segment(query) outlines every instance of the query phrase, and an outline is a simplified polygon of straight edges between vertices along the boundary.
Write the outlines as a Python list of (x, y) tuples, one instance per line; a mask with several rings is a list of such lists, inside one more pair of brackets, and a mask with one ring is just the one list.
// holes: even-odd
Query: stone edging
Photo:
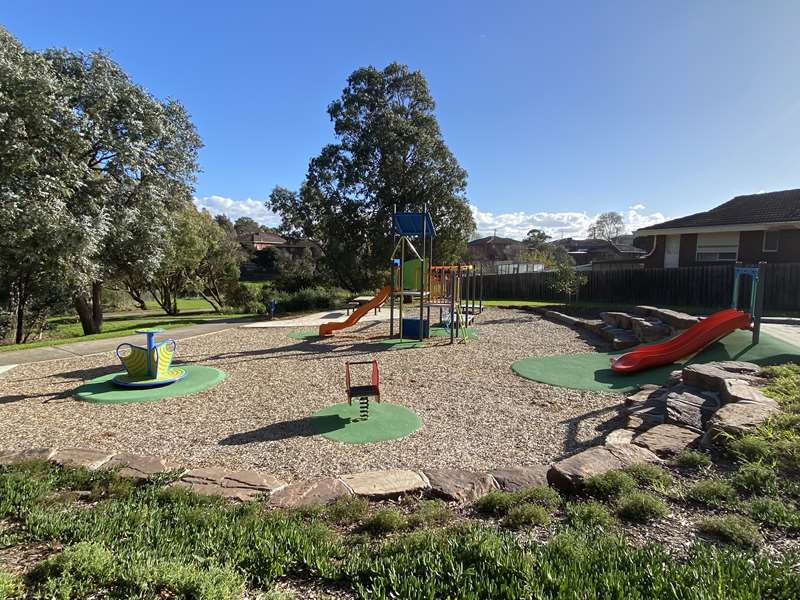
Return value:
[(61, 466), (95, 469), (117, 468), (121, 476), (142, 479), (161, 474), (175, 474), (178, 478), (168, 485), (187, 488), (197, 493), (244, 501), (253, 500), (263, 494), (269, 495), (268, 504), (275, 507), (296, 508), (328, 503), (342, 496), (358, 496), (376, 499), (402, 496), (409, 493), (425, 493), (457, 503), (470, 502), (495, 489), (510, 491), (525, 487), (550, 485), (565, 491), (578, 490), (587, 477), (639, 463), (660, 463), (688, 448), (698, 446), (713, 447), (728, 435), (738, 436), (756, 427), (780, 410), (778, 404), (758, 390), (760, 366), (750, 363), (728, 361), (687, 366), (681, 371), (674, 371), (665, 386), (645, 386), (625, 401), (629, 427), (610, 432), (603, 445), (590, 448), (550, 465), (520, 466), (483, 472), (446, 468), (429, 468), (420, 470), (389, 469), (302, 480), (288, 484), (274, 476), (250, 470), (232, 471), (217, 466), (188, 469), (163, 458), (85, 448), (34, 448), (23, 450), (0, 450), (0, 466), (34, 459), (45, 460)]

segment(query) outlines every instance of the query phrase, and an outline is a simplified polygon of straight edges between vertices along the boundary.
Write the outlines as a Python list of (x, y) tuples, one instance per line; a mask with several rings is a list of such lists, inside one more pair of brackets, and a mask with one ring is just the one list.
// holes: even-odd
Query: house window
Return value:
[(716, 233), (698, 234), (696, 253), (696, 262), (715, 262), (736, 261), (738, 257), (739, 236), (739, 232), (724, 232), (722, 233)]
[(762, 248), (763, 252), (777, 252), (779, 248), (779, 231), (763, 231), (763, 243)]

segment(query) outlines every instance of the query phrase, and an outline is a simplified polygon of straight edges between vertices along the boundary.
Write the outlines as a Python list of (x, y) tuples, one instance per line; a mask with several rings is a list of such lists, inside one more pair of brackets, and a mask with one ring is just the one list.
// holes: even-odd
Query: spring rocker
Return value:
[[(184, 378), (187, 374), (184, 369), (171, 367), (177, 344), (173, 339), (167, 339), (156, 344), (155, 336), (165, 330), (158, 328), (148, 328), (135, 331), (146, 336), (146, 348), (127, 343), (120, 344), (116, 350), (116, 355), (126, 369), (126, 373), (120, 373), (113, 377), (112, 381), (115, 385), (126, 387), (147, 388), (168, 385)], [(127, 349), (127, 354), (122, 353)]]
[[(363, 421), (369, 418), (369, 406), (370, 398), (375, 398), (377, 402), (380, 402), (379, 377), (377, 361), (373, 360), (371, 361), (345, 362), (345, 374), (346, 392), (348, 400), (348, 405), (352, 406), (352, 401), (354, 397), (359, 399), (360, 417)], [(351, 386), (351, 365), (371, 365), (371, 382), (369, 385)]]

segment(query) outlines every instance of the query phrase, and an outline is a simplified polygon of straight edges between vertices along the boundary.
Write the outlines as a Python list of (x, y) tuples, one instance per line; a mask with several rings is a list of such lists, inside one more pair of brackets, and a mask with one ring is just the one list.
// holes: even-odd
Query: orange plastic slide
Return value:
[(747, 313), (734, 309), (727, 309), (713, 314), (697, 323), (679, 335), (663, 343), (649, 345), (640, 347), (620, 356), (612, 361), (611, 370), (626, 373), (634, 372), (658, 366), (669, 364), (698, 352), (707, 346), (738, 329), (747, 329), (751, 323), (751, 316)]
[(380, 306), (384, 302), (391, 292), (391, 286), (386, 286), (380, 290), (376, 296), (369, 302), (360, 306), (355, 310), (350, 315), (345, 321), (339, 322), (331, 322), (320, 325), (319, 330), (319, 336), (329, 335), (335, 331), (351, 327), (355, 324), (366, 314), (371, 310)]

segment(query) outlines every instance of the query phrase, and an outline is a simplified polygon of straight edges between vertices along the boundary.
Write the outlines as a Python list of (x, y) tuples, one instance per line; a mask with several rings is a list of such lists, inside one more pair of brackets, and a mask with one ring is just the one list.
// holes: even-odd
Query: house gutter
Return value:
[(741, 231), (757, 231), (781, 229), (800, 229), (800, 221), (785, 221), (781, 222), (775, 222), (733, 225), (707, 226), (666, 228), (641, 229), (634, 232), (634, 237), (683, 234), (696, 233), (738, 232)]

